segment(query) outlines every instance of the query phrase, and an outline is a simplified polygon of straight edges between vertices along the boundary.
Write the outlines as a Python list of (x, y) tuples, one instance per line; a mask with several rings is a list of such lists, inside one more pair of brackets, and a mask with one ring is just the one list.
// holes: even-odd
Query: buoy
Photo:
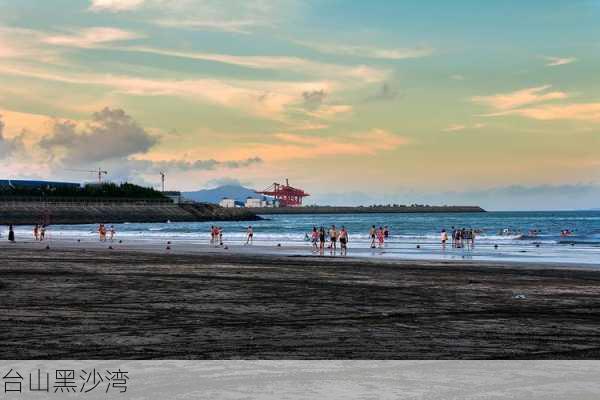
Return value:
[(112, 246), (108, 246), (108, 249), (113, 250), (113, 247)]
[(81, 240), (79, 239), (77, 239), (78, 244)]
[(122, 240), (119, 240), (119, 243), (122, 243)]
[(420, 249), (420, 245), (417, 245), (416, 248), (419, 249)]
[(167, 241), (167, 244), (170, 245), (172, 243), (169, 241)]
[(536, 248), (539, 248), (541, 246), (538, 244), (536, 244)]
[(225, 246), (224, 249), (227, 250), (229, 249), (228, 246)]
[(493, 246), (495, 247), (493, 248), (498, 249), (498, 245), (497, 244)]
[(281, 247), (281, 244), (279, 243), (278, 242), (277, 247)]
[(171, 250), (171, 248), (172, 247), (168, 246), (167, 245), (166, 250)]
[(48, 245), (44, 248), (47, 250), (51, 249), (50, 248), (50, 246)]

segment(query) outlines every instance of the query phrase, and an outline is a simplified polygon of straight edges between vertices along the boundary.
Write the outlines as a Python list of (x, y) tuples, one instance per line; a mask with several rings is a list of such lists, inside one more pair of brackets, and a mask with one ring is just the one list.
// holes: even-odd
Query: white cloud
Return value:
[(279, 0), (275, 1), (267, 0), (167, 0), (92, 0), (90, 10), (96, 12), (120, 12), (140, 10), (152, 12), (154, 16), (147, 20), (158, 25), (172, 28), (229, 32), (247, 34), (257, 27), (272, 27), (280, 25), (291, 15), (298, 15), (299, 10), (305, 5), (303, 0)]
[(472, 130), (484, 128), (486, 125), (482, 123), (477, 123), (470, 125), (458, 124), (454, 124), (450, 125), (444, 129), (442, 130), (445, 132), (455, 132), (467, 130)]
[(296, 44), (318, 51), (322, 53), (360, 57), (367, 58), (379, 59), (396, 60), (416, 58), (420, 58), (432, 55), (434, 53), (434, 49), (427, 47), (403, 48), (383, 48), (364, 46), (353, 46), (328, 43), (317, 43), (301, 41), (295, 41)]
[(154, 146), (159, 143), (160, 135), (152, 134), (140, 125), (123, 110), (105, 108), (93, 114), (92, 119), (86, 122), (77, 122), (66, 120), (54, 120), (49, 132), (35, 132), (36, 140), (28, 145), (26, 151), (23, 138), (28, 129), (8, 140), (3, 134), (4, 122), (0, 115), (0, 156), (4, 159), (17, 156), (14, 161), (19, 164), (33, 164), (32, 169), (40, 163), (44, 167), (42, 173), (46, 175), (51, 171), (60, 174), (65, 174), (65, 168), (84, 168), (89, 169), (91, 165), (100, 165), (109, 172), (111, 179), (124, 179), (135, 178), (139, 180), (144, 174), (154, 174), (160, 171), (210, 171), (222, 169), (235, 169), (246, 168), (262, 163), (262, 159), (255, 156), (239, 159), (223, 160), (190, 158), (183, 156), (168, 158), (152, 153)]
[(174, 28), (181, 28), (194, 30), (213, 31), (218, 31), (245, 34), (251, 34), (251, 28), (263, 25), (261, 22), (253, 20), (237, 20), (195, 19), (159, 19), (154, 21), (155, 24), (160, 26)]
[(40, 62), (54, 63), (59, 59), (58, 52), (40, 44), (43, 34), (37, 31), (28, 29), (11, 27), (0, 27), (0, 59), (25, 59)]
[(42, 42), (53, 45), (72, 47), (88, 48), (112, 42), (133, 40), (144, 37), (136, 33), (115, 28), (109, 27), (93, 27), (74, 32), (67, 35), (50, 35), (43, 38)]
[(542, 57), (549, 62), (545, 66), (551, 67), (565, 65), (573, 63), (577, 61), (577, 59), (573, 57), (569, 57), (565, 58), (546, 56), (547, 57)]
[(540, 87), (525, 89), (511, 93), (488, 96), (478, 96), (471, 99), (474, 101), (489, 105), (498, 111), (484, 116), (493, 117), (511, 115), (516, 115), (532, 119), (545, 121), (558, 120), (572, 120), (594, 122), (600, 122), (600, 103), (573, 103), (551, 104), (538, 104), (556, 100), (560, 100), (569, 98), (569, 94), (562, 92), (544, 92), (552, 86), (548, 85)]
[(115, 12), (133, 10), (138, 8), (144, 4), (145, 0), (92, 0), (91, 3), (90, 10), (95, 11), (104, 11)]
[(455, 132), (465, 130), (467, 127), (465, 125), (457, 124), (453, 124), (442, 130), (445, 132)]
[(317, 62), (299, 57), (279, 56), (240, 56), (225, 54), (184, 51), (170, 50), (147, 47), (123, 47), (118, 50), (155, 54), (164, 56), (185, 58), (190, 59), (216, 62), (255, 69), (269, 69), (286, 70), (306, 75), (324, 76), (334, 79), (338, 79), (359, 80), (363, 82), (370, 83), (381, 82), (388, 76), (389, 72), (383, 69), (371, 67), (363, 65), (354, 66), (350, 66)]
[(498, 94), (489, 96), (476, 96), (471, 99), (474, 102), (481, 103), (499, 110), (508, 110), (525, 105), (543, 102), (553, 100), (565, 99), (569, 97), (567, 93), (563, 92), (546, 92), (552, 85), (545, 85), (543, 86), (530, 88), (519, 90), (514, 92)]
[(545, 121), (558, 120), (574, 120), (600, 123), (600, 103), (575, 103), (571, 104), (547, 105), (509, 110), (488, 115), (491, 116), (517, 115), (528, 118)]

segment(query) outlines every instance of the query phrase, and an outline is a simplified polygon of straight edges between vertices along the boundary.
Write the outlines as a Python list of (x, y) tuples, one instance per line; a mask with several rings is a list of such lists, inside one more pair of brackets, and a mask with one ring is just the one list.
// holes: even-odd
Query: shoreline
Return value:
[(50, 238), (42, 242), (33, 240), (18, 240), (14, 243), (10, 243), (4, 238), (0, 238), (0, 250), (13, 248), (24, 250), (45, 250), (46, 246), (50, 246), (50, 250), (69, 251), (77, 251), (81, 250), (118, 253), (119, 252), (181, 255), (186, 256), (219, 255), (226, 257), (266, 257), (303, 258), (319, 260), (336, 260), (342, 262), (349, 260), (386, 264), (407, 262), (420, 263), (452, 263), (482, 265), (486, 266), (503, 265), (518, 267), (580, 269), (600, 271), (600, 260), (587, 262), (568, 260), (537, 258), (527, 259), (514, 257), (501, 253), (497, 256), (474, 255), (448, 246), (448, 253), (439, 253), (439, 246), (422, 246), (418, 251), (389, 253), (386, 248), (377, 249), (349, 247), (347, 256), (343, 256), (338, 252), (332, 255), (327, 247), (323, 254), (312, 251), (311, 245), (272, 245), (262, 244), (246, 245), (241, 242), (226, 241), (224, 246), (216, 246), (209, 244), (207, 239), (201, 238), (187, 239), (175, 238), (170, 239), (118, 237), (113, 241), (109, 240), (102, 242), (92, 236), (79, 239), (71, 237)]
[(0, 352), (6, 359), (130, 359), (178, 358), (201, 359), (383, 359), (597, 358), (600, 354), (600, 278), (599, 270), (504, 263), (369, 260), (215, 252), (184, 254), (129, 250), (36, 248), (26, 244), (2, 245), (4, 261), (0, 266), (0, 335)]

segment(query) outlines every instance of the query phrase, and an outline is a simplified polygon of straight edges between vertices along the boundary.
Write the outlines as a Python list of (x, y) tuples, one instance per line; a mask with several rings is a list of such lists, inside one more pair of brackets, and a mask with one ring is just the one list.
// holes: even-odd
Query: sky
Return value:
[(331, 204), (414, 203), (481, 205), (490, 210), (600, 208), (600, 0), (483, 2), (474, 1), (228, 0), (0, 0), (0, 176), (12, 179), (46, 178), (81, 182), (94, 180), (94, 174), (83, 171), (101, 168), (108, 171), (108, 179), (159, 187), (161, 171), (166, 173), (167, 189), (188, 191), (236, 181), (258, 190), (285, 179), (310, 193), (307, 203)]

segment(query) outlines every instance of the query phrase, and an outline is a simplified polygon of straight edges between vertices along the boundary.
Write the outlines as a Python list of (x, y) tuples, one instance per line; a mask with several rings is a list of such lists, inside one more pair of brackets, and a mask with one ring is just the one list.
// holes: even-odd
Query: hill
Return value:
[(233, 199), (237, 201), (245, 202), (248, 197), (255, 197), (259, 196), (252, 190), (238, 185), (224, 185), (211, 189), (207, 189), (190, 192), (182, 192), (183, 197), (193, 201), (211, 203), (217, 203), (225, 197)]

